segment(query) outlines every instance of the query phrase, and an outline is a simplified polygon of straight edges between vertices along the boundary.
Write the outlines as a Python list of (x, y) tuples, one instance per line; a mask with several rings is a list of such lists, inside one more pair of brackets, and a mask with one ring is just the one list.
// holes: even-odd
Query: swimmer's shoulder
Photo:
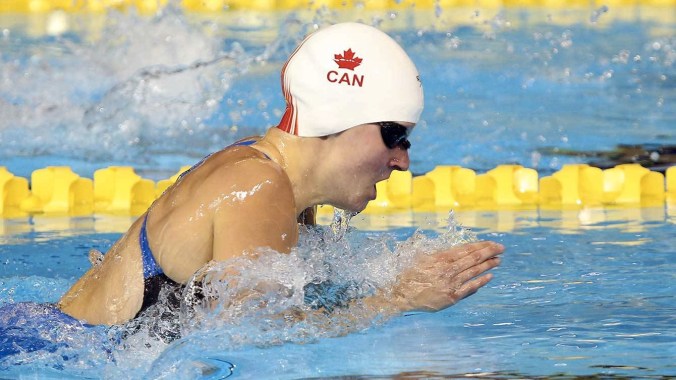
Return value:
[(171, 187), (163, 194), (163, 198), (171, 198), (171, 204), (181, 203), (186, 194), (190, 194), (189, 199), (195, 199), (196, 195), (201, 199), (219, 195), (222, 190), (233, 189), (264, 181), (270, 181), (291, 186), (287, 175), (281, 167), (262, 152), (249, 145), (239, 145), (237, 146), (230, 146), (222, 150), (212, 153), (181, 176), (175, 185)]
[(216, 185), (221, 188), (225, 187), (235, 189), (247, 188), (260, 183), (265, 183), (275, 185), (272, 187), (291, 188), (291, 182), (283, 168), (264, 153), (251, 145), (243, 145), (239, 146), (232, 146), (215, 153), (200, 167), (202, 182), (208, 182)]

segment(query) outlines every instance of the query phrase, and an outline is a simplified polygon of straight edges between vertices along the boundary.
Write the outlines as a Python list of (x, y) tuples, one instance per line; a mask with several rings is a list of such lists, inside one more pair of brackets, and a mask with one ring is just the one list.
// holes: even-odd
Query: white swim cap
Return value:
[(417, 69), (403, 49), (388, 35), (373, 27), (357, 23), (341, 23), (320, 30), (308, 36), (299, 46), (284, 65), (281, 75), (283, 92), (286, 100), (286, 111), (278, 127), (287, 132), (300, 136), (314, 137), (334, 134), (361, 124), (385, 121), (395, 121), (417, 123), (423, 108), (423, 90)]

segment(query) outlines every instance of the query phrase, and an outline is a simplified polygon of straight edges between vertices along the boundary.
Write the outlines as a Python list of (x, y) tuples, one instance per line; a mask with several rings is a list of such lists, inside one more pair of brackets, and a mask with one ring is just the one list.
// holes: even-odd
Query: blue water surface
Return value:
[(676, 144), (674, 132), (676, 91), (674, 27), (676, 17), (669, 8), (606, 8), (602, 11), (591, 9), (550, 10), (546, 9), (456, 9), (385, 12), (358, 9), (347, 12), (227, 13), (220, 17), (185, 14), (179, 10), (167, 10), (151, 18), (113, 12), (95, 22), (81, 15), (63, 16), (71, 29), (66, 33), (44, 36), (28, 26), (51, 20), (1, 16), (0, 80), (0, 162), (15, 174), (28, 177), (33, 170), (49, 165), (70, 165), (79, 174), (90, 178), (95, 169), (112, 164), (131, 165), (151, 179), (161, 179), (242, 137), (261, 133), (278, 122), (285, 108), (278, 75), (285, 60), (305, 34), (319, 26), (341, 21), (360, 21), (373, 24), (389, 32), (403, 45), (419, 68), (425, 91), (425, 110), (413, 136), (411, 171), (423, 174), (441, 164), (460, 165), (484, 172), (499, 164), (517, 163), (548, 174), (566, 163), (587, 162), (621, 144)]
[[(107, 362), (96, 349), (79, 351), (83, 358), (94, 355), (89, 368), (51, 358), (28, 362), (20, 367), (2, 367), (11, 374), (27, 370), (39, 372), (51, 367), (60, 367), (63, 375), (109, 373), (129, 378), (156, 377), (163, 373), (176, 373), (192, 378), (213, 378), (207, 370), (203, 375), (187, 376), (187, 368), (219, 368), (221, 375), (232, 370), (234, 378), (280, 378), (284, 379), (341, 376), (388, 377), (406, 373), (416, 378), (452, 376), (515, 377), (604, 375), (637, 377), (676, 376), (673, 360), (676, 340), (676, 293), (673, 258), (676, 239), (673, 216), (660, 209), (596, 211), (592, 222), (583, 222), (583, 212), (467, 212), (458, 214), (458, 219), (475, 224), (479, 237), (499, 241), (507, 247), (502, 266), (494, 271), (495, 279), (477, 294), (446, 310), (436, 313), (410, 313), (345, 335), (308, 337), (300, 339), (301, 343), (283, 343), (293, 331), (279, 331), (271, 336), (271, 344), (239, 344), (229, 348), (212, 348), (214, 336), (188, 335), (153, 354), (137, 349), (147, 363), (140, 369), (120, 359)], [(2, 288), (0, 303), (27, 301), (54, 302), (89, 266), (87, 255), (90, 248), (105, 250), (120, 235), (115, 233), (91, 233), (94, 223), (65, 231), (36, 232), (28, 225), (28, 231), (3, 236), (6, 242), (0, 247)], [(363, 239), (380, 239), (389, 244), (408, 239), (418, 228), (405, 219), (385, 216), (357, 216), (347, 238), (358, 246)], [(436, 225), (434, 216), (416, 215), (425, 233), (433, 237), (445, 228), (443, 221)], [(388, 219), (387, 233), (378, 231)]]

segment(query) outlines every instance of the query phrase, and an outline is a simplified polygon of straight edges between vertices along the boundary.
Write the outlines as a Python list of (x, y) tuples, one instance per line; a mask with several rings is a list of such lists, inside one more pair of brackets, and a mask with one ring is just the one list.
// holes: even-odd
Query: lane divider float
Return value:
[[(415, 177), (410, 171), (395, 171), (388, 180), (377, 183), (377, 198), (369, 203), (363, 212), (371, 214), (390, 213), (400, 211), (429, 212), (449, 210), (497, 210), (570, 209), (614, 207), (646, 207), (667, 205), (676, 207), (676, 165), (668, 168), (665, 175), (636, 164), (623, 164), (604, 170), (584, 164), (565, 165), (550, 176), (540, 177), (536, 170), (518, 165), (501, 165), (483, 174), (458, 166), (437, 166), (432, 171)], [(0, 215), (4, 218), (22, 217), (35, 214), (80, 216), (98, 213), (136, 216), (141, 214), (190, 166), (183, 166), (174, 176), (157, 182), (139, 176), (131, 166), (112, 166), (94, 171), (93, 179), (79, 177), (69, 166), (51, 166), (34, 171), (29, 179), (16, 176), (0, 165)], [(319, 207), (320, 214), (332, 213), (332, 207)]]

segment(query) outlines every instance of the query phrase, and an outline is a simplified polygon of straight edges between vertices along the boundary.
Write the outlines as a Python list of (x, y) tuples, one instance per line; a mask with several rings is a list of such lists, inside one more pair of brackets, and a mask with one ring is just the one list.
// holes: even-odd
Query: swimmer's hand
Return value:
[(473, 294), (492, 279), (492, 274), (483, 274), (487, 271), (496, 267), (500, 264), (499, 256), (504, 250), (504, 246), (495, 242), (481, 241), (458, 246), (429, 255), (422, 255), (415, 261), (413, 266), (400, 274), (393, 288), (393, 294), (398, 308), (402, 311), (438, 311), (446, 308)]

